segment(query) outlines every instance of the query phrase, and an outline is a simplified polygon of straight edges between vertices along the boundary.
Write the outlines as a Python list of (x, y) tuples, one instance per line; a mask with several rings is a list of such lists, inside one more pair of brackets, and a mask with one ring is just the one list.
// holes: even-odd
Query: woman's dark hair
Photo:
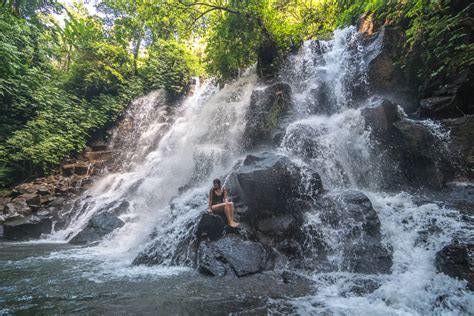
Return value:
[(220, 186), (221, 186), (221, 180), (217, 178), (213, 180), (213, 184), (215, 185), (216, 184)]

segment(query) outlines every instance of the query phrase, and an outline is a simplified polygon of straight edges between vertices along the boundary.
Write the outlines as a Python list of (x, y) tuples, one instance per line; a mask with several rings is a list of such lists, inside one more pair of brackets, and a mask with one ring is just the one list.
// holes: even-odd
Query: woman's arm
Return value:
[(208, 211), (209, 212), (213, 211), (212, 210), (212, 199), (213, 189), (211, 189), (209, 193)]
[(228, 201), (227, 191), (223, 186), (224, 201), (225, 202), (227, 203)]

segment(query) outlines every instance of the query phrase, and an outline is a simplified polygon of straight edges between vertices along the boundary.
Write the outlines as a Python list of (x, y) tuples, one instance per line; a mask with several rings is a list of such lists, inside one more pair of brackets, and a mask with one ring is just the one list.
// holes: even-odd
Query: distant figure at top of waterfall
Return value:
[(213, 186), (210, 191), (209, 196), (209, 204), (208, 213), (224, 213), (227, 219), (228, 225), (232, 227), (238, 227), (239, 223), (234, 220), (234, 206), (233, 202), (229, 201), (226, 190), (222, 185), (220, 179), (213, 179)]

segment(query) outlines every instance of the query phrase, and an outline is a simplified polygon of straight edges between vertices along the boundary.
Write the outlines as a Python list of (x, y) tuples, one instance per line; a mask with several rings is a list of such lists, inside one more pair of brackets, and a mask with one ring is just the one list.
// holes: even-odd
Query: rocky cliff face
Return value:
[[(380, 99), (373, 108), (364, 110), (364, 115), (367, 123), (373, 130), (372, 137), (376, 138), (378, 143), (389, 148), (385, 151), (388, 157), (394, 157), (402, 164), (399, 169), (402, 174), (385, 173), (403, 184), (402, 178), (415, 187), (426, 184), (422, 180), (429, 178), (434, 180), (431, 186), (440, 189), (446, 182), (461, 180), (472, 179), (472, 161), (474, 157), (472, 151), (472, 122), (474, 118), (473, 97), (474, 85), (471, 70), (467, 69), (456, 76), (441, 75), (420, 83), (411, 69), (402, 68), (403, 53), (407, 44), (405, 35), (400, 27), (388, 25), (384, 26), (376, 25), (369, 17), (360, 21), (359, 30), (364, 33), (368, 44), (378, 40), (378, 33), (383, 35), (379, 54), (370, 61), (368, 72), (368, 82), (370, 94)], [(447, 139), (445, 145), (440, 144), (435, 138), (440, 135), (434, 135), (417, 123), (419, 119), (432, 119), (434, 125), (442, 126)], [(399, 113), (399, 105), (409, 117), (405, 117)]]
[(72, 200), (86, 189), (91, 183), (91, 179), (87, 174), (81, 175), (73, 174), (69, 176), (58, 175), (45, 178), (38, 178), (34, 182), (21, 184), (17, 186), (5, 196), (0, 199), (0, 225), (3, 225), (4, 229), (3, 237), (9, 240), (21, 240), (38, 238), (43, 234), (50, 234), (53, 228), (60, 229), (64, 222), (66, 215), (73, 206)]
[(474, 80), (472, 69), (467, 68), (456, 74), (449, 74), (441, 72), (431, 78), (421, 81), (417, 78), (417, 64), (405, 64), (404, 55), (408, 46), (405, 35), (402, 28), (396, 25), (377, 25), (370, 15), (361, 19), (359, 23), (359, 31), (365, 34), (366, 40), (370, 42), (377, 38), (378, 33), (383, 33), (382, 48), (380, 54), (372, 60), (369, 71), (370, 84), (372, 91), (402, 106), (408, 114), (412, 114), (419, 118), (441, 119), (458, 118), (474, 114), (474, 104), (473, 100)]

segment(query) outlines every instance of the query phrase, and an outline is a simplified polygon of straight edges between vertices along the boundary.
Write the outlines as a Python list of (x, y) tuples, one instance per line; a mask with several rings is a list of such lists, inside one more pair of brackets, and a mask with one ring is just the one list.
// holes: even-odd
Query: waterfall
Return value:
[[(174, 109), (174, 122), (164, 134), (159, 127), (162, 123), (159, 118), (163, 106), (162, 102), (157, 102), (159, 95), (155, 92), (138, 100), (132, 105), (133, 119), (138, 122), (139, 130), (123, 142), (126, 150), (136, 144), (157, 144), (147, 149), (148, 154), (139, 154), (140, 148), (130, 155), (123, 155), (124, 163), (130, 166), (118, 172), (108, 174), (94, 184), (75, 205), (71, 217), (66, 227), (52, 235), (49, 239), (58, 240), (70, 240), (87, 224), (91, 217), (102, 211), (123, 206), (126, 200), (126, 209), (120, 211), (119, 218), (126, 224), (106, 238), (95, 248), (97, 253), (120, 257), (124, 264), (129, 264), (143, 246), (150, 233), (158, 226), (170, 224), (169, 201), (179, 193), (179, 189), (191, 184), (195, 191), (204, 186), (207, 190), (209, 183), (201, 183), (226, 170), (233, 157), (240, 154), (244, 119), (251, 93), (256, 86), (256, 75), (249, 73), (220, 90), (212, 80), (203, 83), (197, 86), (193, 94)], [(150, 113), (156, 113), (154, 119), (149, 119)], [(170, 235), (168, 240), (171, 244), (175, 242)], [(179, 225), (179, 218), (172, 225)]]
[[(398, 171), (399, 165), (390, 159), (380, 161), (380, 146), (376, 146), (371, 136), (372, 130), (366, 126), (362, 111), (378, 102), (370, 94), (367, 79), (368, 64), (380, 48), (380, 36), (371, 45), (364, 45), (362, 36), (351, 27), (334, 32), (334, 39), (329, 41), (306, 41), (297, 55), (292, 56), (280, 75), (282, 79), (292, 83), (297, 113), (287, 127), (279, 148), (280, 152), (301, 164), (314, 168), (320, 173), (323, 183), (332, 193), (349, 188), (360, 190), (368, 196), (380, 220), (383, 242), (393, 249), (393, 263), (390, 275), (371, 275), (334, 271), (330, 272), (312, 271), (307, 272), (316, 283), (314, 295), (296, 299), (291, 302), (298, 314), (354, 314), (387, 315), (445, 313), (450, 314), (454, 310), (461, 313), (474, 309), (474, 296), (462, 290), (459, 281), (437, 273), (434, 265), (435, 253), (454, 238), (462, 240), (474, 240), (472, 222), (463, 221), (460, 213), (434, 202), (415, 202), (418, 198), (405, 192), (386, 193), (382, 191), (387, 178), (383, 173), (387, 167)], [(318, 231), (332, 253), (328, 260), (337, 267), (343, 258), (341, 252), (343, 231), (352, 229), (354, 224), (346, 222), (344, 227), (335, 229), (322, 224), (319, 210), (306, 213), (305, 232)], [(449, 133), (430, 120), (418, 121), (408, 120), (402, 108), (398, 107), (399, 115), (405, 120), (427, 131), (437, 143), (440, 155), (449, 140)], [(439, 301), (440, 294), (444, 300)], [(282, 302), (274, 302), (277, 306)]]
[[(433, 264), (435, 253), (454, 238), (474, 239), (472, 223), (462, 221), (460, 213), (435, 201), (427, 202), (421, 197), (404, 192), (390, 182), (403, 181), (403, 169), (399, 162), (384, 151), (386, 143), (373, 141), (374, 131), (367, 124), (364, 111), (380, 104), (379, 97), (372, 95), (368, 82), (368, 66), (381, 49), (381, 35), (369, 43), (352, 27), (335, 31), (332, 41), (306, 41), (298, 53), (290, 57), (278, 77), (291, 85), (294, 108), (282, 124), (283, 136), (273, 150), (287, 157), (297, 164), (318, 171), (328, 196), (349, 190), (359, 190), (368, 197), (379, 219), (383, 246), (393, 252), (393, 263), (389, 274), (367, 274), (346, 272), (341, 269), (345, 234), (360, 223), (345, 222), (337, 229), (322, 223), (320, 211), (316, 208), (306, 212), (303, 232), (309, 240), (315, 230), (327, 245), (329, 269), (306, 268), (298, 271), (316, 283), (313, 295), (292, 300), (270, 301), (271, 306), (291, 305), (297, 313), (396, 315), (462, 312), (474, 309), (474, 296), (462, 290), (462, 282), (437, 273)], [(227, 175), (230, 169), (245, 153), (242, 144), (246, 113), (253, 90), (258, 88), (255, 74), (247, 74), (219, 90), (212, 81), (200, 83), (192, 95), (171, 110), (161, 101), (159, 93), (153, 93), (136, 102), (132, 115), (138, 117), (135, 132), (123, 143), (133, 151), (123, 157), (126, 167), (99, 180), (76, 204), (66, 228), (53, 234), (52, 239), (69, 240), (85, 226), (92, 216), (106, 209), (125, 208), (117, 215), (125, 224), (102, 239), (99, 244), (85, 251), (109, 261), (117, 261), (126, 267), (146, 246), (161, 257), (158, 263), (164, 266), (186, 265), (186, 258), (177, 257), (177, 249), (189, 246), (193, 226), (207, 202), (207, 193), (213, 177)], [(430, 120), (410, 122), (400, 106), (396, 110), (403, 122), (412, 123), (428, 133), (437, 148), (449, 141), (449, 134)], [(161, 119), (165, 113), (173, 116), (172, 122)], [(307, 261), (314, 261), (309, 248)], [(121, 147), (118, 136), (114, 141), (117, 147)]]

